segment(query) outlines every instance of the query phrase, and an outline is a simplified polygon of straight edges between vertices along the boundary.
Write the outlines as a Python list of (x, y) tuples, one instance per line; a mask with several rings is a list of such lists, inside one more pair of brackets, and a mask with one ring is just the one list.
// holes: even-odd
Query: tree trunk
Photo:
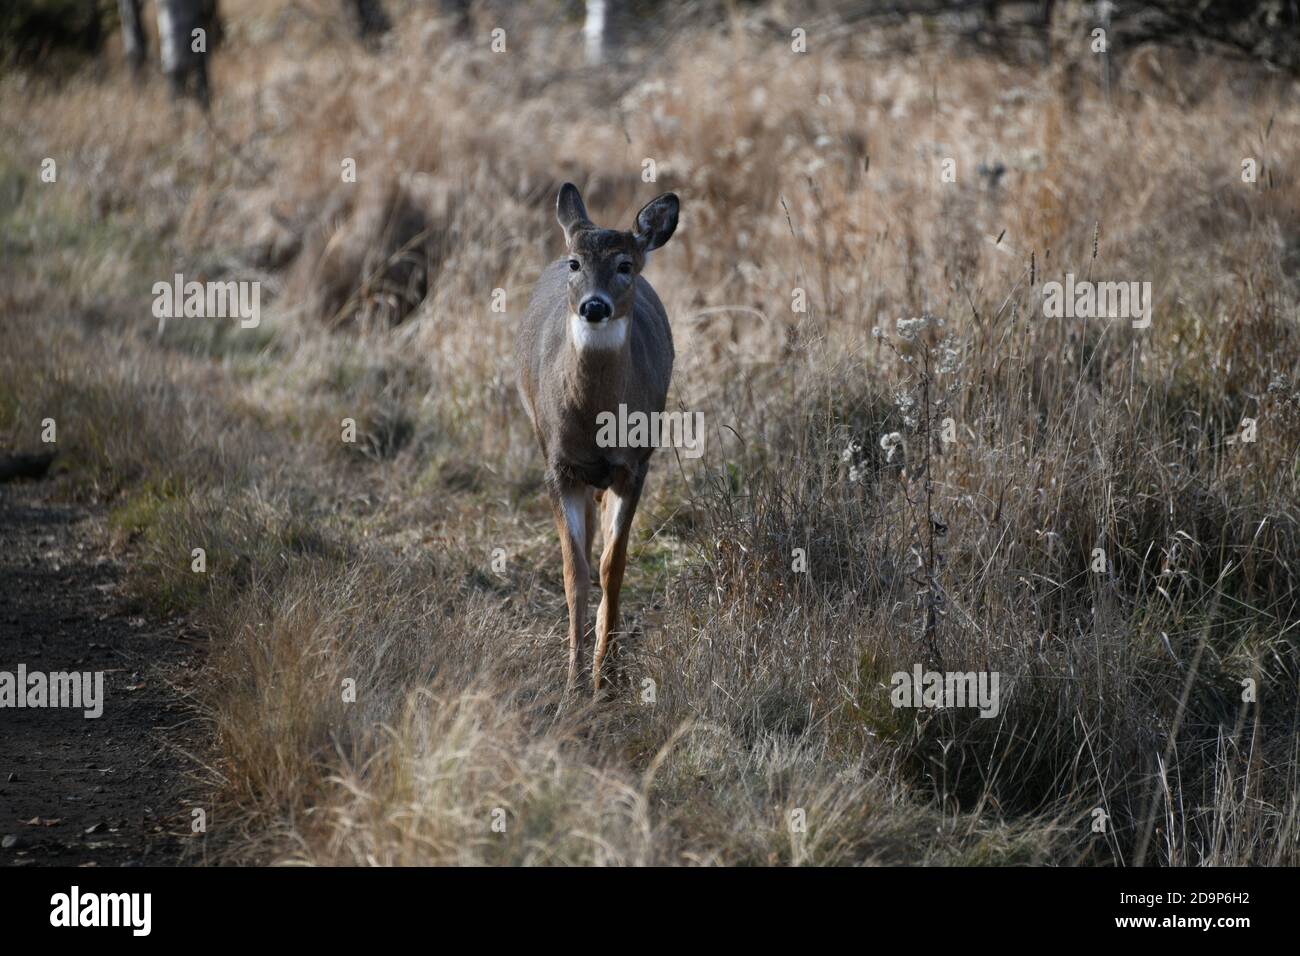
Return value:
[(124, 54), (133, 71), (139, 73), (146, 59), (146, 41), (141, 17), (140, 0), (119, 0), (119, 13), (122, 29)]
[(470, 14), (471, 0), (440, 0), (439, 7), (442, 15), (451, 19), (453, 32), (459, 37), (468, 37), (472, 31), (472, 20)]
[(344, 0), (344, 5), (351, 18), (358, 37), (363, 40), (370, 40), (391, 30), (391, 22), (384, 9), (381, 0)]
[[(208, 105), (207, 54), (212, 38), (207, 36), (211, 26), (208, 14), (213, 5), (202, 0), (157, 0), (157, 12), (162, 68), (170, 83), (174, 97), (193, 96), (205, 110)], [(203, 50), (196, 50), (195, 30), (204, 30)]]
[(584, 27), (585, 49), (586, 64), (593, 66), (601, 64), (606, 56), (610, 38), (610, 5), (604, 0), (586, 0), (585, 6), (586, 12)]

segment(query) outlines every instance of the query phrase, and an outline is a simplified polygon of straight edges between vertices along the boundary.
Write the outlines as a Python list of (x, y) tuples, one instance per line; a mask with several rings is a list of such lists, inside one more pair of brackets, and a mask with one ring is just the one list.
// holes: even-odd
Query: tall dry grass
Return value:
[[(207, 685), (195, 701), (214, 731), (198, 772), (214, 825), (196, 852), (213, 861), (340, 863), (1295, 863), (1297, 859), (1300, 361), (1296, 326), (1300, 109), (1282, 80), (1142, 50), (1102, 98), (1087, 60), (1041, 69), (939, 47), (892, 55), (875, 34), (812, 43), (806, 56), (742, 19), (679, 34), (661, 53), (615, 76), (575, 70), (576, 28), (514, 15), (504, 56), (411, 8), (381, 55), (355, 47), (291, 5), (231, 3), (229, 49), (215, 58), (211, 124), (114, 71), (53, 86), (23, 74), (3, 79), (6, 315), (0, 433), (20, 445), (57, 417), (66, 493), (113, 500), (115, 544), (131, 553), (135, 591), (154, 612), (186, 612), (211, 635)], [(513, 324), (541, 267), (559, 251), (553, 193), (563, 179), (578, 181), (598, 222), (624, 225), (651, 193), (672, 189), (683, 197), (683, 227), (649, 270), (673, 320), (679, 358), (670, 403), (706, 414), (709, 450), (700, 462), (657, 455), (627, 574), (619, 699), (594, 710), (563, 699), (563, 589), (535, 451), (513, 390)], [(258, 330), (152, 318), (150, 285), (181, 270), (187, 277), (260, 279), (272, 301)], [(889, 676), (918, 664), (1002, 674), (997, 718), (892, 708)], [(1043, 318), (1042, 283), (1066, 274), (1153, 283), (1154, 323)], [(42, 156), (60, 158), (57, 188), (33, 176)], [(925, 316), (927, 328), (905, 341), (895, 320)], [(1244, 417), (1258, 421), (1257, 442), (1232, 441)], [(195, 546), (210, 554), (205, 577), (189, 571)], [(340, 442), (342, 418), (358, 421), (360, 442)], [(1242, 158), (1258, 160), (1260, 182), (1241, 182)], [(906, 442), (888, 457), (879, 440), (896, 431)], [(356, 160), (358, 183), (341, 181), (343, 157)], [(957, 182), (940, 181), (942, 159), (956, 159)], [(656, 160), (658, 182), (641, 182), (643, 159)], [(957, 441), (932, 440), (949, 418)]]

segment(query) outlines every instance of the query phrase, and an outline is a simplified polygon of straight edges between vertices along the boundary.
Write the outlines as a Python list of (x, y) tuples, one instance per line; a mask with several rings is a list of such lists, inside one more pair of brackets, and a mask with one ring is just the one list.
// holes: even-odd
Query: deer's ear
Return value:
[(574, 233), (584, 227), (590, 227), (591, 223), (577, 187), (569, 181), (562, 185), (557, 196), (556, 213), (557, 219), (565, 233), (566, 241), (571, 241)]
[(637, 213), (634, 235), (645, 252), (661, 247), (671, 238), (677, 226), (679, 209), (679, 199), (674, 193), (666, 193), (649, 202)]

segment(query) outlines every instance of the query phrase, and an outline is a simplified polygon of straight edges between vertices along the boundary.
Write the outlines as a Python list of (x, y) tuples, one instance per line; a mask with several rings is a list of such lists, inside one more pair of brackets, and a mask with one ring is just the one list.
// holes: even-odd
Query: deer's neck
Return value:
[(568, 330), (568, 383), (571, 396), (582, 404), (611, 407), (624, 398), (631, 369), (630, 352), (630, 316), (594, 326), (575, 316), (570, 316)]

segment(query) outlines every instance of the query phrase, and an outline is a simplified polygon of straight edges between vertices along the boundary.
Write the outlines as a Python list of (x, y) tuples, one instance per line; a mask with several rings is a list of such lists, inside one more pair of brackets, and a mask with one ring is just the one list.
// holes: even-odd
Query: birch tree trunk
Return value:
[(134, 72), (139, 73), (146, 59), (146, 42), (141, 17), (140, 0), (119, 0), (119, 13), (122, 29), (124, 54)]
[[(207, 55), (210, 39), (207, 35), (211, 25), (206, 14), (208, 6), (203, 0), (156, 0), (162, 68), (171, 85), (174, 97), (193, 96), (205, 110), (208, 104)], [(203, 30), (202, 34), (196, 37), (195, 30)]]
[(609, 6), (605, 0), (586, 0), (585, 5), (586, 13), (584, 25), (585, 57), (587, 64), (593, 66), (601, 64), (606, 56), (610, 30), (609, 21)]

